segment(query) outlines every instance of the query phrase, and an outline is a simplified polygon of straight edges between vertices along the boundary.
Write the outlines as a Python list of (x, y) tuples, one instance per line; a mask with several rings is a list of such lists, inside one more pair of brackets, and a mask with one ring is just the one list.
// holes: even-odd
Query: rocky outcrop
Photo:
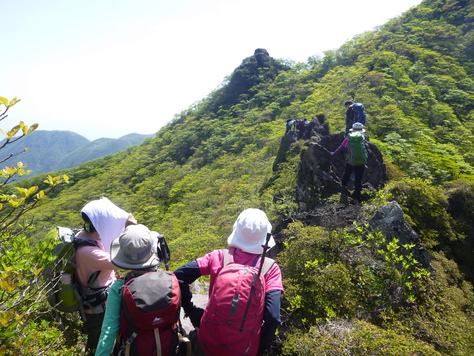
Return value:
[(394, 201), (387, 204), (375, 213), (369, 221), (369, 225), (373, 231), (381, 231), (387, 242), (391, 241), (395, 238), (399, 240), (398, 244), (402, 246), (407, 244), (415, 246), (407, 251), (403, 250), (399, 251), (407, 254), (412, 253), (414, 258), (421, 264), (421, 266), (431, 272), (434, 272), (434, 268), (430, 264), (428, 252), (425, 247), (421, 244), (421, 240), (419, 236), (405, 220), (403, 211), (397, 202)]
[[(412, 253), (414, 258), (421, 264), (419, 265), (432, 273), (436, 270), (431, 266), (428, 251), (422, 244), (420, 236), (414, 230), (406, 221), (403, 211), (397, 202), (394, 201), (387, 204), (377, 211), (370, 217), (364, 216), (361, 205), (350, 205), (339, 207), (329, 204), (321, 205), (312, 210), (306, 211), (292, 217), (291, 221), (286, 223), (298, 221), (308, 226), (321, 226), (328, 230), (347, 229), (350, 231), (354, 231), (353, 221), (357, 221), (359, 225), (368, 224), (372, 232), (381, 232), (384, 237), (387, 244), (397, 238), (399, 246), (408, 245), (415, 245), (410, 249), (406, 250), (402, 247), (398, 251), (403, 254), (407, 254)], [(287, 237), (282, 233), (278, 233), (273, 236), (277, 244), (277, 248), (271, 250), (270, 257), (275, 257), (279, 250), (283, 249), (283, 243)]]
[(286, 71), (290, 69), (289, 67), (272, 58), (266, 49), (259, 48), (255, 50), (254, 55), (245, 59), (234, 71), (231, 76), (228, 84), (219, 90), (214, 107), (218, 108), (219, 106), (230, 107), (243, 100), (247, 100), (251, 97), (250, 89), (256, 85), (268, 81), (272, 81), (282, 71)]
[(310, 140), (314, 139), (319, 140), (323, 137), (329, 135), (329, 128), (324, 115), (318, 115), (312, 119), (308, 123), (308, 125), (304, 128), (303, 133), (299, 135), (298, 131), (290, 131), (283, 136), (280, 145), (276, 158), (273, 165), (273, 171), (276, 172), (279, 164), (286, 161), (286, 155), (290, 150), (293, 143), (297, 142), (301, 135), (303, 140)]
[[(300, 154), (301, 159), (298, 170), (298, 184), (296, 189), (295, 198), (299, 205), (299, 212), (285, 218), (282, 225), (298, 221), (309, 226), (320, 226), (330, 230), (347, 228), (352, 230), (354, 220), (361, 224), (368, 223), (372, 231), (380, 231), (388, 244), (395, 238), (399, 240), (398, 245), (413, 245), (414, 247), (408, 250), (400, 249), (401, 253), (412, 253), (414, 258), (428, 271), (434, 272), (434, 268), (430, 264), (428, 252), (422, 244), (419, 236), (406, 221), (402, 210), (398, 203), (394, 201), (386, 205), (376, 212), (369, 218), (363, 214), (362, 204), (348, 204), (344, 205), (331, 203), (325, 200), (334, 194), (347, 193), (347, 189), (343, 188), (340, 183), (340, 179), (343, 173), (345, 164), (345, 156), (341, 153), (332, 157), (331, 152), (335, 151), (344, 139), (344, 134), (328, 135), (321, 134), (313, 129), (310, 140), (305, 141), (305, 145)], [(382, 155), (376, 145), (368, 142), (368, 158), (363, 183), (363, 190), (377, 190), (382, 189), (388, 178)], [(278, 157), (274, 164), (274, 171), (278, 172), (278, 164), (285, 161), (285, 154), (291, 151), (293, 143), (297, 141), (297, 134), (291, 131), (283, 137)], [(283, 237), (276, 233), (277, 249), (282, 248)], [(314, 128), (322, 128), (315, 123)], [(347, 188), (352, 189), (351, 183)], [(280, 225), (280, 229), (285, 227)]]
[[(301, 154), (301, 161), (298, 174), (298, 186), (296, 195), (296, 199), (302, 208), (307, 209), (312, 208), (321, 203), (321, 200), (337, 193), (348, 193), (347, 189), (341, 186), (340, 182), (344, 171), (345, 163), (345, 155), (343, 151), (331, 157), (331, 152), (335, 151), (344, 139), (344, 133), (323, 136), (318, 134), (313, 136), (311, 141), (307, 143), (307, 147)], [(374, 144), (368, 142), (368, 158), (363, 179), (363, 190), (377, 190), (382, 188), (388, 179), (386, 169), (381, 152)], [(353, 190), (353, 181), (351, 180), (347, 188)]]

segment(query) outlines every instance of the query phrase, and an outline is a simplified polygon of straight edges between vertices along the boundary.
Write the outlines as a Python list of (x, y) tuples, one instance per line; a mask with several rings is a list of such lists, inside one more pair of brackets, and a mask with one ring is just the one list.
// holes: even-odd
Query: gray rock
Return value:
[(389, 243), (395, 238), (399, 239), (399, 245), (410, 244), (416, 245), (406, 253), (412, 252), (415, 259), (420, 262), (421, 266), (431, 272), (436, 271), (430, 264), (428, 252), (425, 247), (421, 244), (421, 240), (419, 236), (406, 221), (404, 215), (403, 211), (397, 202), (394, 201), (387, 204), (375, 213), (369, 221), (369, 226), (376, 231), (381, 231)]

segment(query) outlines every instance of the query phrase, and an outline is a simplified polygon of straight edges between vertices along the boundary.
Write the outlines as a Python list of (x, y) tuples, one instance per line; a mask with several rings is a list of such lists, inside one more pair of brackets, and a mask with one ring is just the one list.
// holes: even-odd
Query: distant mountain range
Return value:
[[(63, 169), (75, 167), (85, 162), (89, 161), (125, 150), (131, 146), (140, 144), (148, 138), (155, 135), (145, 135), (133, 133), (124, 136), (117, 139), (106, 138), (102, 138), (92, 141), (76, 133), (69, 131), (61, 131), (57, 130), (53, 131), (37, 130), (15, 142), (7, 145), (3, 150), (3, 152), (15, 155), (1, 165), (15, 165), (20, 161), (27, 164), (27, 169), (32, 171), (27, 177), (43, 173), (59, 171)], [(22, 152), (19, 156), (15, 154)], [(26, 152), (23, 150), (29, 148)]]

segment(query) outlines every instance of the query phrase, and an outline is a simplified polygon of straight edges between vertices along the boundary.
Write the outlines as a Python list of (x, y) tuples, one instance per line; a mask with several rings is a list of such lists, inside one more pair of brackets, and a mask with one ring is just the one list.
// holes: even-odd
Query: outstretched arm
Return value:
[(347, 147), (348, 141), (347, 137), (346, 137), (341, 144), (335, 151), (331, 153), (331, 156), (333, 156), (342, 150)]
[(175, 271), (174, 272), (179, 282), (181, 290), (181, 300), (183, 309), (185, 313), (190, 319), (194, 327), (199, 327), (200, 321), (204, 310), (195, 306), (192, 302), (192, 294), (189, 287), (195, 280), (201, 276), (200, 269), (195, 259), (194, 261), (182, 266)]

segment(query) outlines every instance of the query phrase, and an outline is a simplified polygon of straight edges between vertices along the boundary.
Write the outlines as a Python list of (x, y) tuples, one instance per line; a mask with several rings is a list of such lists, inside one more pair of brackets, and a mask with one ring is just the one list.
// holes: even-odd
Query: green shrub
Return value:
[(425, 247), (432, 248), (441, 244), (449, 245), (452, 242), (460, 238), (452, 228), (453, 220), (447, 211), (448, 205), (448, 199), (441, 188), (433, 186), (423, 179), (410, 179), (408, 178), (401, 181), (388, 184), (383, 191), (378, 192), (384, 202), (397, 201), (403, 209), (407, 221), (419, 234)]
[(307, 333), (302, 333), (299, 331), (295, 331), (287, 335), (287, 340), (282, 350), (282, 355), (291, 355), (308, 356), (312, 355), (339, 356), (365, 355), (402, 356), (431, 356), (442, 355), (430, 345), (411, 336), (402, 334), (395, 331), (383, 329), (369, 323), (358, 320), (351, 321), (341, 320), (321, 323), (315, 326), (311, 327)]
[(290, 314), (291, 321), (311, 324), (321, 320), (351, 315), (354, 311), (355, 301), (353, 294), (353, 288), (350, 271), (340, 261), (339, 254), (342, 240), (338, 240), (328, 232), (319, 227), (310, 227), (304, 228), (300, 222), (289, 225), (289, 229), (284, 231), (285, 236), (291, 237), (289, 241), (285, 243), (285, 248), (279, 257), (280, 264), (285, 273), (283, 282), (285, 286), (284, 301), (285, 307)]

